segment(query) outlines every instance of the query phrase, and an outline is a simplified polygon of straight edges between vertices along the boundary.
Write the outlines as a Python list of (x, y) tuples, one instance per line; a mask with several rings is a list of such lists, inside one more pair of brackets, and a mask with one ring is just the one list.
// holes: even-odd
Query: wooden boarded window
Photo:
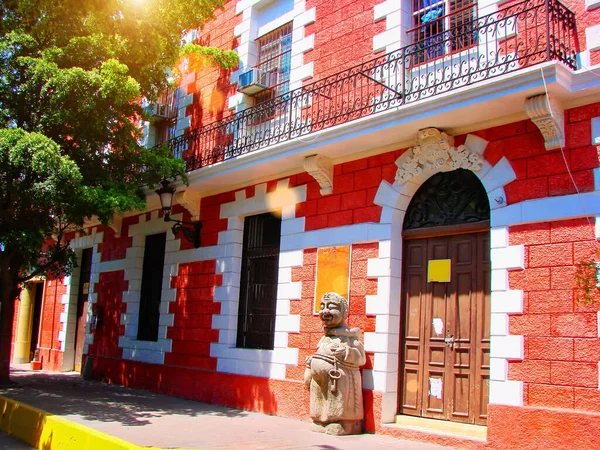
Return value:
[(158, 341), (158, 335), (163, 274), (166, 238), (166, 233), (160, 233), (146, 236), (145, 243), (141, 289), (140, 304), (137, 339), (147, 341)]
[(238, 314), (237, 346), (242, 348), (273, 349), (274, 341), (275, 315), (278, 278), (281, 226), (281, 219), (270, 213), (246, 217), (244, 224), (243, 248), (240, 286), (240, 298)]

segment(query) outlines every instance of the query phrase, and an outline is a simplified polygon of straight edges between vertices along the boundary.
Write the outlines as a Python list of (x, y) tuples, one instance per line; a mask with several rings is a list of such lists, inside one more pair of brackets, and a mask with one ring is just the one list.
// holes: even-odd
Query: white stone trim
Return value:
[(196, 80), (196, 72), (190, 72), (185, 74), (182, 78), (177, 91), (177, 97), (178, 95), (177, 103), (176, 136), (182, 136), (191, 126), (192, 115), (187, 115), (187, 107), (193, 104), (194, 98), (193, 92), (187, 95), (188, 88), (194, 84)]
[(286, 239), (293, 243), (304, 235), (304, 218), (295, 218), (296, 204), (306, 201), (306, 186), (289, 188), (289, 179), (279, 180), (275, 191), (267, 193), (266, 184), (255, 185), (255, 196), (247, 198), (245, 189), (235, 192), (235, 200), (220, 206), (220, 217), (227, 219), (228, 229), (219, 233), (219, 245), (212, 247), (212, 253), (216, 255), (217, 273), (223, 274), (223, 284), (215, 289), (214, 301), (221, 303), (221, 313), (213, 316), (212, 328), (219, 329), (219, 342), (210, 344), (210, 356), (217, 358), (217, 371), (236, 374), (279, 379), (284, 379), (286, 374), (286, 365), (298, 365), (298, 349), (288, 348), (288, 333), (300, 333), (300, 316), (290, 314), (290, 303), (301, 299), (302, 282), (292, 282), (292, 268), (303, 266), (303, 247), (291, 250), (280, 249), (274, 349), (270, 350), (236, 348), (241, 260), (243, 241), (243, 216), (258, 214), (270, 211), (283, 211), (281, 241)]
[(578, 217), (595, 216), (600, 214), (600, 191), (596, 191), (577, 194), (542, 198), (529, 200), (509, 205), (494, 212), (491, 216), (491, 227), (508, 226), (539, 222), (544, 222), (556, 220), (565, 220)]
[[(176, 300), (176, 288), (171, 288), (171, 277), (178, 275), (178, 267), (182, 254), (187, 255), (195, 252), (195, 257), (189, 258), (193, 261), (198, 260), (199, 249), (180, 251), (180, 240), (175, 238), (170, 229), (172, 225), (158, 217), (158, 211), (152, 211), (150, 220), (146, 220), (146, 214), (139, 215), (139, 223), (130, 226), (128, 230), (128, 236), (133, 238), (132, 246), (126, 249), (126, 256), (124, 260), (118, 261), (124, 272), (124, 280), (128, 282), (128, 290), (123, 292), (122, 302), (126, 305), (126, 311), (120, 316), (120, 324), (124, 325), (124, 335), (119, 337), (118, 344), (119, 348), (123, 349), (123, 359), (156, 364), (164, 364), (165, 353), (171, 352), (172, 343), (171, 339), (167, 339), (167, 328), (173, 324), (173, 314), (169, 314), (169, 305)], [(158, 333), (158, 341), (141, 341), (137, 339), (143, 263), (146, 235), (166, 232), (165, 259), (163, 274)], [(177, 215), (173, 215), (173, 219), (182, 219)]]
[(596, 240), (600, 240), (600, 215), (597, 215), (595, 219), (595, 234)]
[[(600, 143), (600, 117), (595, 117), (591, 119), (591, 145), (599, 145)], [(600, 0), (598, 0), (598, 4), (600, 5)]]
[[(63, 351), (62, 371), (70, 371), (74, 369), (75, 357), (75, 333), (77, 318), (77, 309), (78, 291), (80, 276), (80, 268), (77, 268), (72, 275), (64, 278), (63, 283), (66, 287), (66, 293), (62, 295), (61, 302), (64, 306), (63, 312), (60, 314), (59, 321), (60, 327), (58, 331), (58, 340), (60, 343), (60, 351)], [(93, 334), (90, 333), (89, 324), (91, 316), (91, 305), (96, 301), (96, 294), (93, 292), (95, 283), (98, 279), (99, 269), (98, 261), (100, 260), (101, 256), (98, 245), (103, 239), (103, 232), (97, 232), (97, 228), (93, 227), (90, 234), (82, 235), (78, 233), (76, 238), (72, 239), (69, 245), (75, 252), (76, 256), (80, 262), (83, 249), (92, 247), (92, 262), (90, 280), (90, 288), (88, 296), (88, 310), (85, 312), (86, 316), (86, 328), (83, 354), (88, 354), (89, 343), (93, 343)]]
[(585, 7), (586, 11), (589, 11), (600, 7), (600, 0), (585, 0)]
[(282, 251), (329, 246), (348, 245), (363, 242), (370, 242), (382, 240), (389, 240), (391, 236), (390, 224), (363, 223), (359, 224), (321, 229), (302, 233), (291, 236), (282, 236), (281, 247)]
[(512, 406), (523, 406), (523, 382), (519, 381), (505, 380), (505, 381), (490, 379), (489, 384), (489, 404), (500, 404)]
[[(588, 51), (591, 51), (600, 49), (600, 24), (592, 26), (585, 29), (586, 42)], [(600, 2), (596, 0), (596, 4), (600, 4)]]
[(397, 50), (402, 46), (402, 36), (406, 34), (407, 29), (410, 28), (410, 22), (402, 19), (407, 17), (406, 12), (402, 12), (402, 1), (387, 0), (382, 3), (375, 5), (373, 10), (374, 16), (374, 22), (381, 20), (386, 20), (386, 31), (375, 35), (373, 38), (373, 51), (378, 52), (383, 50), (387, 53)]
[(524, 245), (509, 246), (509, 228), (504, 227), (491, 227), (491, 251), (490, 255), (492, 271), (490, 332), (491, 336), (490, 351), (490, 403), (510, 405), (523, 405), (522, 382), (507, 381), (508, 360), (524, 360), (524, 336), (509, 334), (509, 314), (523, 314), (523, 292), (519, 290), (509, 290), (508, 274), (509, 270), (522, 270), (524, 266)]

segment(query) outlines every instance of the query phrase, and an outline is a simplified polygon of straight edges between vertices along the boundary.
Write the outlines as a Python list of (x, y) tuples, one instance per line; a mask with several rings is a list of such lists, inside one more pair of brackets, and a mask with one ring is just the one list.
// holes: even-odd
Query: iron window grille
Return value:
[(260, 349), (273, 349), (274, 341), (276, 303), (278, 280), (281, 227), (281, 219), (269, 213), (245, 217), (244, 227), (243, 248), (240, 286), (240, 298), (238, 314), (237, 347)]
[(415, 54), (414, 65), (441, 57), (447, 54), (469, 48), (477, 44), (477, 6), (474, 0), (413, 0), (413, 27), (409, 31), (412, 35), (413, 43), (417, 44), (418, 50)]
[(291, 65), (292, 23), (291, 22), (257, 39), (258, 49), (258, 61), (256, 67), (269, 75), (269, 84), (270, 88), (260, 93), (255, 96), (255, 104), (259, 104), (274, 98), (289, 91), (289, 85)]
[(158, 341), (158, 335), (163, 274), (166, 240), (166, 232), (146, 236), (145, 243), (141, 289), (137, 339), (147, 341)]

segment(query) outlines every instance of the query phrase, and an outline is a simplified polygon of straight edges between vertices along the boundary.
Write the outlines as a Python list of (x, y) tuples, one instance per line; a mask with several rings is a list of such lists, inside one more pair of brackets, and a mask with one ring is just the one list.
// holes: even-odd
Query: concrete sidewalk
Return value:
[(40, 409), (70, 421), (143, 447), (209, 449), (344, 449), (447, 450), (451, 448), (379, 435), (368, 435), (335, 437), (312, 432), (310, 423), (186, 400), (98, 382), (82, 380), (77, 373), (60, 374), (27, 370), (24, 366), (18, 366), (12, 370), (12, 379), (16, 384), (12, 387), (0, 390), (0, 395)]

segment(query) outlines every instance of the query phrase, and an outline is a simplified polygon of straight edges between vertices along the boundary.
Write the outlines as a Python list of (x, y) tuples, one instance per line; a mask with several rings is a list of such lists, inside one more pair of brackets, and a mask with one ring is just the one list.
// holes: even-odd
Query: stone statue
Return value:
[(310, 414), (315, 424), (314, 430), (334, 435), (357, 434), (362, 432), (362, 421), (364, 417), (361, 376), (359, 369), (366, 361), (365, 351), (360, 339), (360, 328), (348, 328), (346, 321), (348, 317), (348, 300), (334, 292), (323, 294), (319, 315), (324, 325), (324, 335), (319, 342), (315, 354), (307, 357), (304, 378), (305, 383), (310, 392)]

